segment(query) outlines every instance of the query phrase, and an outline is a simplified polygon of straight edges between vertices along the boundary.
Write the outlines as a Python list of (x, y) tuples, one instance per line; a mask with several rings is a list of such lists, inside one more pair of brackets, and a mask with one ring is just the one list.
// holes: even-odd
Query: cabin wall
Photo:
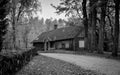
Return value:
[(71, 39), (69, 40), (59, 41), (55, 42), (55, 48), (58, 49), (65, 49), (72, 50), (73, 46), (72, 45), (72, 40)]
[(38, 43), (33, 43), (34, 48), (40, 50), (44, 50), (44, 43), (42, 43), (36, 42)]
[(85, 49), (85, 41), (83, 37), (76, 37), (74, 40), (74, 44), (73, 42), (74, 46), (74, 50), (77, 51), (81, 51)]
[[(63, 40), (59, 41), (49, 42), (49, 47), (47, 42), (47, 45), (46, 43), (47, 49), (48, 50), (55, 49), (55, 50), (59, 49), (63, 49), (64, 50), (65, 49), (66, 50), (79, 51), (84, 50), (84, 45), (85, 47), (84, 42), (84, 38), (76, 37), (75, 39), (71, 39)], [(42, 50), (44, 50), (44, 43), (34, 43), (34, 47), (37, 49)]]

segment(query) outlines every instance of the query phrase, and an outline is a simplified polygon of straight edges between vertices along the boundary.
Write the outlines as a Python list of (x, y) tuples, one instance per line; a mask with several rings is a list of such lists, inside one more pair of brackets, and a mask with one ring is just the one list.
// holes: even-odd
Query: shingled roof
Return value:
[(43, 32), (42, 34), (38, 36), (38, 39), (33, 41), (34, 42), (44, 42), (45, 40), (50, 41), (55, 41), (60, 40), (71, 39), (77, 36), (79, 37), (83, 37), (84, 36), (83, 33), (83, 29), (85, 28), (78, 26), (73, 26), (69, 27), (66, 27), (53, 30), (47, 32)]

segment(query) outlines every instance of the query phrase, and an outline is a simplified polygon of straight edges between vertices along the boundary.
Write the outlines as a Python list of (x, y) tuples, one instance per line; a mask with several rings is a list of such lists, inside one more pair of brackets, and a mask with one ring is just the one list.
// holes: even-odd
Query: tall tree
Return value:
[(7, 24), (7, 18), (6, 17), (8, 13), (6, 12), (8, 12), (6, 6), (7, 8), (7, 5), (9, 1), (10, 0), (0, 0), (0, 52), (2, 50), (3, 44), (3, 40), (4, 40), (3, 36), (6, 34), (8, 22)]
[(46, 27), (46, 31), (50, 31), (51, 30), (52, 20), (53, 19), (46, 19), (45, 22)]
[(99, 35), (98, 49), (98, 53), (103, 53), (104, 47), (104, 40), (105, 34), (104, 36), (105, 32), (105, 24), (106, 10), (107, 0), (103, 0), (105, 1), (101, 0), (101, 4), (105, 4), (99, 7), (101, 8), (100, 11), (101, 9), (100, 22)]
[(91, 31), (90, 36), (91, 36), (89, 40), (91, 40), (90, 43), (90, 50), (92, 53), (94, 49), (95, 51), (97, 46), (96, 45), (96, 27), (97, 19), (97, 15), (96, 6), (97, 0), (90, 0), (89, 4), (90, 6), (89, 5), (90, 8), (89, 13), (90, 11), (89, 15), (89, 19), (90, 29), (90, 33)]
[(82, 5), (83, 17), (83, 22), (85, 29), (85, 47), (87, 51), (88, 48), (88, 22), (87, 9), (87, 0), (83, 0)]
[(40, 2), (37, 0), (11, 0), (9, 4), (10, 9), (11, 23), (12, 21), (11, 25), (12, 23), (13, 33), (13, 44), (15, 49), (15, 47), (16, 43), (15, 45), (16, 41), (16, 27), (19, 20), (20, 16), (24, 16), (29, 15), (30, 17), (30, 14), (35, 13), (39, 10), (41, 9), (39, 9), (40, 5)]
[(29, 34), (31, 29), (30, 28), (27, 24), (26, 26), (24, 26), (23, 39), (23, 40), (26, 50), (28, 49), (28, 42), (29, 44), (28, 34)]
[(114, 0), (115, 6), (115, 21), (114, 34), (113, 47), (114, 48), (112, 54), (113, 56), (117, 56), (118, 55), (119, 45), (119, 8), (120, 10), (119, 6), (120, 8), (119, 4), (120, 6), (120, 1), (118, 0)]

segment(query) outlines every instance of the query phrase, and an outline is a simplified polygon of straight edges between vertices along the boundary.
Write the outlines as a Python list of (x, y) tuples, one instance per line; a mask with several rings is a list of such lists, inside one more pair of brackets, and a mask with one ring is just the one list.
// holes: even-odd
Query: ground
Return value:
[(115, 60), (111, 59), (102, 58), (93, 56), (79, 55), (68, 54), (56, 53), (40, 53), (40, 55), (42, 55), (50, 57), (57, 59), (58, 59), (71, 63), (79, 66), (85, 69), (93, 70), (97, 72), (103, 73), (107, 75), (120, 75), (120, 61)]
[(99, 55), (95, 53), (79, 52), (71, 51), (67, 51), (63, 50), (63, 51), (60, 50), (44, 52), (44, 53), (40, 51), (32, 49), (27, 51), (18, 53), (14, 52), (16, 53), (4, 54), (5, 53), (0, 54), (0, 75), (120, 75), (120, 62), (119, 57), (116, 59), (110, 57), (108, 60), (108, 55), (105, 54), (105, 57), (103, 54)]
[(93, 71), (89, 70), (82, 69), (80, 66), (74, 65), (67, 62), (62, 61), (57, 59), (52, 59), (54, 58), (47, 57), (40, 55), (39, 56), (35, 56), (33, 59), (33, 60), (30, 61), (29, 64), (28, 64), (21, 69), (16, 75), (102, 75), (104, 74), (97, 73)]

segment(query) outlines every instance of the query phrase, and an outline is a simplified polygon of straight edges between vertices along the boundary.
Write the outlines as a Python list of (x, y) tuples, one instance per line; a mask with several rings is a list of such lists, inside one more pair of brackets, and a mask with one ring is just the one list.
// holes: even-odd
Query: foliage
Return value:
[(71, 15), (81, 18), (81, 14), (82, 16), (81, 11), (82, 10), (81, 7), (82, 6), (81, 3), (82, 0), (61, 0), (61, 3), (57, 6), (52, 5), (54, 4), (50, 4), (56, 9), (56, 13), (61, 14), (61, 13), (65, 13), (67, 17), (68, 16)]
[(66, 20), (66, 25), (69, 26), (83, 26), (82, 22), (83, 21), (79, 19), (81, 18), (71, 17), (67, 19), (69, 20), (67, 22)]
[(30, 28), (27, 24), (25, 27), (24, 25), (24, 31), (22, 37), (23, 35), (23, 41), (25, 45), (26, 49), (28, 49), (29, 40), (29, 36), (28, 36), (30, 32), (31, 28), (31, 26)]
[(57, 25), (58, 28), (64, 27), (66, 22), (66, 21), (62, 19), (57, 19), (59, 20), (55, 19), (49, 18), (51, 19), (46, 19), (45, 22), (46, 27), (46, 31), (54, 30), (54, 25)]
[[(13, 0), (8, 4), (10, 5), (8, 5), (10, 10), (11, 16), (12, 18), (13, 13), (15, 13), (16, 20), (18, 21), (21, 15), (23, 18), (24, 16), (29, 15), (29, 17), (31, 13), (31, 15), (36, 13), (37, 11), (41, 11), (41, 5), (39, 1), (37, 0)], [(12, 20), (13, 19), (11, 19), (11, 20)]]
[(0, 75), (15, 75), (17, 71), (18, 71), (30, 61), (33, 57), (37, 55), (37, 52), (34, 50), (30, 50), (28, 51), (15, 54), (9, 54), (11, 53), (5, 54), (3, 55), (5, 56), (1, 56), (0, 54), (1, 59), (0, 62)]
[(1, 51), (3, 46), (2, 46), (4, 38), (3, 36), (5, 35), (7, 31), (7, 27), (8, 23), (7, 21), (8, 21), (6, 17), (8, 13), (7, 14), (7, 10), (6, 7), (8, 6), (6, 6), (9, 1), (10, 0), (1, 0), (0, 3), (0, 51)]
[[(9, 13), (9, 15), (7, 17), (9, 18), (9, 22), (12, 28), (12, 32), (13, 38), (12, 36), (13, 40), (13, 48), (16, 48), (16, 40), (17, 30), (16, 29), (18, 25), (25, 25), (21, 23), (26, 23), (24, 22), (28, 23), (30, 18), (35, 16), (32, 16), (36, 14), (36, 13), (41, 11), (41, 6), (39, 0), (9, 0), (9, 4), (8, 2), (7, 7), (9, 9), (7, 9)], [(27, 17), (27, 22), (26, 20)]]

